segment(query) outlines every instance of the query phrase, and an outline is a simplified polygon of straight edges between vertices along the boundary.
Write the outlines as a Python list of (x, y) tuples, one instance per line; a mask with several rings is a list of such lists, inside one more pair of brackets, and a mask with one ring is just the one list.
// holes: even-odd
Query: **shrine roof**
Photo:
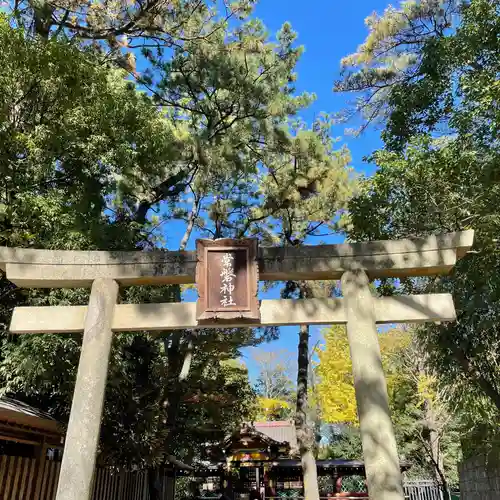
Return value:
[(267, 445), (279, 445), (283, 446), (285, 445), (289, 446), (289, 442), (285, 440), (279, 439), (277, 433), (268, 433), (266, 428), (258, 428), (255, 423), (248, 423), (243, 425), (240, 429), (227, 438), (224, 443), (226, 448), (235, 444), (236, 440), (241, 440), (245, 436), (249, 436), (260, 440)]
[[(319, 470), (326, 470), (330, 469), (335, 470), (348, 470), (355, 471), (357, 470), (364, 471), (364, 462), (360, 460), (336, 459), (328, 459), (324, 460), (316, 460), (316, 464)], [(301, 469), (302, 467), (300, 459), (281, 459), (273, 462), (272, 466), (280, 468), (294, 468)], [(410, 467), (407, 462), (400, 462), (400, 467), (402, 471), (409, 469)]]
[(274, 440), (280, 443), (284, 442), (290, 445), (291, 450), (297, 449), (297, 442), (295, 426), (291, 421), (274, 421), (272, 422), (254, 422), (253, 425), (256, 430)]
[(27, 425), (28, 426), (53, 432), (62, 433), (58, 423), (51, 415), (25, 403), (8, 397), (2, 397), (0, 400), (0, 419), (15, 424)]
[(63, 441), (64, 432), (60, 423), (47, 413), (40, 410), (21, 401), (6, 397), (0, 397), (0, 414), (1, 434), (0, 439), (3, 441), (12, 441), (32, 445), (39, 445), (43, 442), (54, 447), (60, 447)]

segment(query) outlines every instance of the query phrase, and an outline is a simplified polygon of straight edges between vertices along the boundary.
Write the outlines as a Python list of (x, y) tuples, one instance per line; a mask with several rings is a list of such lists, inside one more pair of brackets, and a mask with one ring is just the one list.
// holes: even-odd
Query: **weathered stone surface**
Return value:
[(376, 326), (374, 301), (371, 294), (368, 277), (364, 271), (348, 271), (341, 277), (342, 290), (346, 303), (347, 328), (352, 364), (352, 368), (358, 412), (369, 495), (375, 500), (404, 500), (400, 467), (393, 427), (391, 422), (386, 383), (383, 370)]
[[(365, 270), (371, 278), (394, 276), (415, 276), (447, 273), (472, 245), (474, 231), (464, 231), (419, 239), (330, 245), (259, 249), (259, 276), (261, 280), (302, 280), (339, 279), (344, 271), (361, 268)], [(0, 269), (6, 270), (8, 279), (19, 286), (28, 287), (90, 287), (93, 279), (102, 278), (114, 279), (122, 285), (146, 284), (195, 283), (196, 252), (171, 252), (163, 251), (141, 252), (86, 252), (21, 249), (2, 247), (0, 251)]]
[[(446, 321), (455, 319), (455, 312), (450, 295), (387, 298), (373, 299), (368, 288), (368, 278), (395, 276), (416, 276), (447, 273), (473, 244), (473, 230), (419, 239), (307, 247), (261, 248), (258, 257), (260, 280), (298, 280), (341, 279), (345, 299), (309, 299), (305, 301), (264, 301), (261, 307), (262, 325), (347, 323), (368, 483), (371, 496), (377, 500), (403, 500), (401, 474), (388, 406), (387, 390), (381, 363), (375, 322), (407, 322)], [(0, 267), (15, 284), (26, 287), (93, 287), (89, 307), (16, 308), (12, 322), (12, 331), (18, 333), (85, 331), (57, 496), (57, 500), (89, 500), (101, 419), (112, 331), (196, 328), (196, 304), (148, 304), (115, 306), (119, 285), (193, 283), (195, 279), (196, 257), (194, 252), (74, 252), (5, 248), (0, 248)]]
[(462, 463), (459, 467), (460, 488), (461, 500), (500, 500), (500, 464), (493, 461), (488, 461), (487, 457), (481, 455), (472, 458)]
[[(112, 331), (123, 331), (193, 329), (204, 327), (196, 322), (196, 303), (166, 303), (162, 304), (124, 304), (116, 306), (112, 324)], [(344, 298), (326, 299), (284, 300), (261, 300), (261, 321), (254, 326), (279, 326), (309, 324), (322, 325), (347, 322)], [(426, 295), (373, 298), (376, 323), (414, 323), (444, 321), (451, 321), (455, 319), (455, 311), (451, 294), (430, 294)], [(36, 333), (73, 333), (83, 331), (87, 306), (53, 306), (51, 307), (21, 307), (15, 308), (10, 327), (10, 331), (17, 334)], [(236, 321), (233, 326), (239, 326)]]
[(162, 251), (146, 252), (62, 251), (21, 249), (0, 247), (0, 269), (6, 270), (7, 278), (19, 286), (28, 287), (61, 288), (90, 287), (95, 278), (114, 279), (122, 285), (157, 284), (177, 284), (194, 282), (196, 259), (194, 252), (174, 252)]
[(97, 279), (93, 285), (85, 319), (85, 326), (81, 353), (71, 410), (57, 492), (56, 500), (91, 500), (92, 485), (104, 398), (112, 336), (111, 326), (118, 293), (118, 284), (112, 280)]

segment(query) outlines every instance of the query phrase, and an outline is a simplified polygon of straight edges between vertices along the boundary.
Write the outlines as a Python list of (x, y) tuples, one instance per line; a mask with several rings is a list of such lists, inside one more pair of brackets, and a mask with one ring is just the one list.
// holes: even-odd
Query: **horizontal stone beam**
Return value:
[[(210, 328), (206, 325), (198, 325), (196, 319), (196, 303), (192, 302), (184, 303), (137, 304), (124, 304), (116, 306), (111, 330), (118, 332), (137, 331), (159, 331), (166, 330)], [(330, 298), (329, 299), (279, 300), (262, 300), (261, 305), (261, 322), (252, 327), (299, 325), (305, 324), (314, 325), (341, 324), (346, 323), (346, 315), (343, 298)], [(429, 294), (425, 295), (381, 297), (374, 300), (376, 323), (413, 323), (453, 321), (456, 316), (451, 294)], [(14, 334), (50, 333), (82, 333), (88, 306), (46, 306), (44, 307), (18, 307), (14, 309), (10, 330)], [(234, 324), (214, 324), (214, 327), (236, 327), (242, 325), (235, 322)]]
[[(365, 270), (371, 278), (415, 276), (446, 274), (473, 244), (474, 231), (465, 231), (440, 235), (434, 235), (419, 239), (377, 241), (361, 243), (292, 247), (260, 247), (259, 252), (259, 278), (264, 281), (313, 280), (339, 280), (344, 271), (361, 268)], [(123, 286), (135, 285), (186, 284), (195, 283), (196, 252), (150, 251), (146, 252), (82, 251), (62, 251), (23, 249), (2, 247), (0, 251), (0, 268), (5, 271), (9, 280), (21, 287), (66, 288), (90, 287), (93, 280), (99, 278), (113, 279)]]

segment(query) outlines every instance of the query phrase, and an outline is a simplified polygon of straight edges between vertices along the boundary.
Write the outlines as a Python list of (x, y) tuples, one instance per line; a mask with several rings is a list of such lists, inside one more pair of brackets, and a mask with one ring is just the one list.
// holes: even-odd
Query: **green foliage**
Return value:
[[(498, 210), (500, 195), (498, 186), (500, 157), (498, 140), (500, 88), (498, 84), (500, 65), (500, 5), (498, 1), (473, 0), (462, 3), (419, 2), (419, 9), (432, 4), (433, 9), (413, 19), (393, 10), (386, 16), (396, 16), (402, 23), (391, 24), (392, 33), (380, 31), (372, 58), (350, 58), (353, 79), (368, 69), (373, 72), (385, 58), (392, 58), (396, 52), (410, 62), (387, 78), (366, 80), (363, 89), (349, 85), (348, 76), (343, 90), (364, 90), (360, 105), (375, 113), (370, 116), (387, 118), (383, 135), (386, 147), (371, 156), (378, 168), (373, 178), (362, 180), (359, 193), (350, 204), (351, 227), (348, 233), (352, 240), (398, 238), (474, 228), (476, 232), (474, 249), (458, 263), (450, 276), (437, 279), (404, 280), (401, 284), (385, 280), (379, 289), (380, 293), (417, 292), (452, 292), (457, 310), (457, 322), (423, 327), (417, 331), (426, 356), (426, 365), (437, 374), (437, 386), (450, 392), (451, 409), (460, 420), (464, 439), (475, 436), (479, 428), (497, 425), (500, 408), (500, 359), (498, 321), (498, 238), (500, 214)], [(457, 29), (450, 30), (450, 12), (456, 12)]]
[(326, 117), (321, 118), (311, 127), (307, 127), (295, 117), (315, 97), (305, 93), (295, 95), (295, 66), (303, 49), (295, 47), (295, 34), (287, 23), (277, 35), (277, 42), (271, 42), (262, 23), (255, 20), (247, 20), (236, 27), (227, 26), (213, 34), (210, 43), (190, 42), (175, 51), (171, 59), (163, 51), (144, 50), (150, 66), (139, 81), (152, 92), (155, 100), (172, 120), (181, 124), (186, 138), (184, 175), (187, 180), (185, 199), (190, 210), (181, 215), (209, 237), (232, 237), (257, 236), (267, 243), (276, 244), (284, 234), (275, 234), (281, 221), (290, 218), (285, 227), (286, 237), (292, 240), (300, 235), (291, 235), (291, 222), (295, 231), (315, 231), (311, 228), (331, 221), (343, 204), (351, 189), (348, 151), (344, 149), (335, 150), (330, 133), (330, 120)]
[[(359, 111), (368, 123), (379, 121), (384, 125), (394, 117), (394, 104), (396, 100), (396, 88), (401, 88), (406, 85), (418, 85), (424, 71), (439, 72), (445, 61), (439, 58), (440, 54), (426, 58), (427, 50), (434, 45), (436, 38), (443, 38), (448, 35), (453, 20), (463, 3), (450, 0), (401, 0), (399, 8), (389, 5), (381, 16), (375, 13), (366, 18), (365, 23), (369, 31), (368, 36), (355, 52), (342, 60), (342, 77), (333, 85), (336, 92), (353, 92), (357, 96), (352, 109), (343, 111), (344, 118), (348, 118)], [(417, 96), (399, 93), (400, 100), (419, 102), (419, 98), (424, 107), (442, 88), (442, 81), (436, 79), (433, 86), (428, 86), (427, 91)]]
[(195, 347), (191, 369), (188, 378), (182, 383), (180, 388), (175, 388), (181, 395), (178, 413), (169, 431), (168, 448), (174, 455), (189, 462), (201, 458), (206, 458), (207, 442), (219, 443), (249, 418), (254, 407), (255, 394), (249, 383), (247, 368), (236, 359), (240, 356), (240, 349), (256, 342), (250, 330), (233, 330), (201, 330), (194, 343)]
[[(268, 243), (303, 241), (307, 236), (319, 233), (320, 226), (336, 227), (352, 187), (347, 149), (336, 150), (330, 134), (331, 119), (322, 116), (309, 128), (295, 118), (314, 96), (295, 94), (295, 67), (302, 50), (295, 46), (295, 34), (286, 23), (273, 43), (260, 22), (247, 19), (251, 2), (233, 2), (223, 16), (207, 3), (186, 0), (167, 7), (163, 4), (98, 3), (84, 4), (13, 3), (14, 18), (0, 21), (3, 72), (0, 84), (0, 245), (40, 248), (77, 249), (149, 249), (171, 243), (170, 232), (159, 229), (173, 220), (185, 222), (185, 234), (177, 248), (185, 249), (194, 228), (211, 237), (255, 235)], [(116, 336), (113, 347), (101, 444), (101, 461), (142, 466), (160, 463), (169, 452), (189, 461), (203, 456), (206, 442), (216, 442), (252, 413), (255, 399), (246, 371), (235, 363), (241, 347), (259, 344), (271, 334), (242, 329), (223, 331), (139, 333)], [(4, 391), (47, 409), (64, 422), (67, 417), (80, 345), (79, 336), (53, 336), (13, 338), (3, 334), (0, 355), (0, 380)], [(25, 304), (86, 304), (89, 291), (20, 291), (2, 278), (0, 324), (5, 333), (13, 306)], [(120, 291), (122, 303), (180, 301), (181, 287), (136, 287)], [(147, 69), (140, 75), (134, 70), (135, 51), (140, 44)], [(12, 29), (8, 22), (27, 29)]]
[(237, 0), (224, 3), (224, 14), (219, 16), (216, 7), (216, 2), (209, 1), (185, 0), (176, 1), (173, 5), (158, 4), (155, 0), (137, 1), (118, 0), (112, 3), (100, 1), (84, 2), (76, 0), (64, 0), (56, 3), (45, 0), (9, 2), (8, 6), (18, 27), (23, 26), (31, 33), (44, 38), (57, 37), (62, 31), (69, 40), (82, 40), (107, 49), (112, 54), (120, 53), (123, 48), (152, 43), (158, 46), (170, 47), (174, 42), (181, 43), (185, 40), (209, 38), (211, 31), (205, 28), (205, 22), (216, 17), (221, 17), (223, 21), (232, 17), (237, 18), (248, 13), (254, 0)]
[(434, 478), (443, 485), (456, 485), (458, 481), (458, 462), (461, 457), (460, 448), (460, 435), (457, 416), (451, 410), (450, 392), (440, 386), (434, 370), (429, 369), (426, 365), (427, 354), (422, 348), (417, 335), (413, 332), (404, 332), (407, 341), (403, 343), (389, 355), (386, 364), (390, 377), (389, 391), (392, 417), (394, 422), (399, 449), (401, 457), (412, 465), (409, 475), (416, 477), (429, 476)]
[[(404, 330), (392, 330), (380, 335), (383, 364), (387, 379), (390, 405), (400, 459), (412, 466), (407, 474), (411, 477), (434, 477), (443, 484), (456, 484), (458, 480), (457, 473), (457, 464), (460, 457), (460, 436), (456, 420), (448, 409), (449, 394), (441, 390), (433, 373), (426, 370), (424, 362), (426, 356), (418, 345), (416, 336)], [(322, 376), (320, 383), (320, 392), (323, 396), (322, 416), (333, 423), (328, 440), (328, 446), (321, 453), (328, 458), (362, 459), (361, 439), (356, 420), (356, 411), (349, 356), (346, 346), (345, 331), (327, 331), (325, 350), (321, 352), (318, 370)]]
[(474, 0), (463, 5), (460, 12), (461, 21), (455, 32), (435, 35), (422, 46), (417, 78), (394, 86), (388, 100), (392, 112), (384, 134), (388, 147), (403, 147), (410, 138), (421, 133), (446, 134), (457, 132), (464, 146), (475, 150), (479, 147), (494, 144), (498, 137), (499, 110), (496, 104), (500, 91), (497, 77), (500, 64), (498, 35), (500, 31), (500, 3), (496, 0)]
[[(500, 29), (500, 3), (496, 0), (473, 0), (465, 2), (422, 0), (420, 1), (403, 1), (399, 9), (389, 7), (382, 16), (374, 15), (367, 19), (370, 33), (357, 52), (344, 60), (345, 73), (343, 79), (336, 83), (336, 90), (355, 92), (358, 97), (354, 111), (363, 110), (368, 121), (385, 119), (383, 137), (388, 148), (400, 150), (410, 141), (420, 134), (446, 135), (457, 131), (463, 140), (468, 139), (484, 145), (494, 143), (498, 136), (498, 106), (495, 105), (499, 92), (497, 75), (499, 63), (498, 36)], [(453, 21), (460, 21), (456, 29), (451, 29)]]
[[(130, 249), (155, 246), (157, 241), (147, 220), (140, 224), (132, 216), (138, 200), (155, 186), (159, 178), (174, 176), (182, 150), (175, 129), (144, 94), (139, 93), (122, 72), (99, 65), (95, 54), (62, 41), (27, 38), (22, 31), (10, 28), (6, 18), (0, 20), (1, 60), (5, 70), (0, 78), (0, 142), (1, 195), (0, 243), (12, 246), (70, 249)], [(111, 356), (102, 433), (100, 460), (107, 463), (143, 466), (162, 462), (166, 453), (200, 455), (207, 440), (220, 440), (250, 413), (253, 403), (253, 395), (245, 369), (230, 362), (239, 355), (239, 347), (260, 341), (248, 329), (226, 332), (201, 331), (193, 342), (194, 358), (183, 383), (173, 385), (189, 349), (189, 341), (180, 342), (175, 348), (173, 334), (167, 333), (164, 341), (143, 333), (116, 335)], [(2, 277), (0, 320), (1, 329), (0, 376), (2, 391), (47, 410), (63, 422), (67, 421), (82, 338), (76, 335), (55, 335), (12, 337), (5, 334), (13, 306), (22, 304), (41, 305), (85, 304), (88, 300), (88, 290), (19, 290)], [(121, 290), (122, 302), (165, 302), (176, 298), (177, 290), (170, 287), (137, 287)]]
[[(104, 417), (101, 433), (101, 463), (145, 466), (162, 462), (165, 452), (190, 460), (203, 454), (207, 440), (217, 442), (223, 439), (251, 410), (253, 403), (253, 393), (249, 385), (247, 371), (237, 364), (231, 364), (224, 358), (234, 358), (234, 350), (242, 338), (227, 343), (221, 334), (213, 331), (202, 331), (197, 344), (196, 351), (189, 377), (183, 384), (184, 391), (175, 428), (170, 428), (164, 424), (168, 414), (165, 385), (168, 381), (168, 373), (161, 350), (161, 344), (151, 336), (127, 333), (115, 336), (110, 362)], [(23, 339), (18, 343), (7, 344), (4, 351), (5, 359), (0, 365), (0, 377), (8, 394), (47, 409), (57, 418), (65, 422), (69, 413), (80, 350), (81, 339), (77, 336), (42, 335)], [(168, 436), (168, 447), (164, 446)]]
[(500, 437), (498, 427), (497, 427), (482, 423), (475, 426), (467, 435), (462, 438), (462, 447), (463, 455), (465, 460), (477, 457), (480, 453), (487, 457), (488, 463), (494, 466), (500, 465)]
[(358, 460), (362, 460), (363, 458), (362, 446), (360, 433), (358, 427), (349, 425), (343, 425), (331, 432), (328, 438), (328, 445), (324, 452), (325, 458), (333, 459)]
[(172, 129), (144, 94), (138, 93), (133, 85), (125, 80), (123, 72), (99, 66), (95, 55), (66, 43), (28, 39), (21, 30), (10, 29), (7, 18), (1, 17), (0, 22), (1, 62), (3, 69), (0, 79), (0, 192), (0, 243), (14, 246), (39, 245), (42, 240), (45, 247), (71, 248), (88, 247), (90, 237), (94, 248), (132, 248), (136, 239), (142, 238), (138, 228), (123, 221), (116, 204), (123, 199), (126, 184), (133, 182), (139, 192), (152, 182), (152, 177), (166, 173), (175, 159), (177, 146)]
[(449, 291), (453, 293), (458, 315), (457, 323), (421, 328), (422, 341), (427, 345), (430, 363), (438, 369), (443, 382), (456, 388), (457, 397), (478, 410), (482, 414), (492, 416), (492, 404), (500, 409), (498, 364), (499, 360), (497, 321), (498, 287), (497, 279), (498, 251), (495, 240), (498, 233), (498, 214), (494, 213), (498, 202), (498, 189), (495, 183), (488, 183), (483, 176), (487, 168), (496, 169), (489, 158), (471, 151), (460, 150), (459, 144), (453, 143), (439, 149), (433, 148), (433, 141), (425, 140), (407, 148), (404, 156), (382, 151), (373, 156), (380, 167), (372, 180), (365, 181), (360, 195), (352, 202), (351, 209), (353, 227), (350, 234), (353, 239), (367, 238), (371, 239), (396, 238), (476, 227), (475, 251), (458, 263), (451, 277), (434, 280), (407, 281), (404, 285), (406, 290)]

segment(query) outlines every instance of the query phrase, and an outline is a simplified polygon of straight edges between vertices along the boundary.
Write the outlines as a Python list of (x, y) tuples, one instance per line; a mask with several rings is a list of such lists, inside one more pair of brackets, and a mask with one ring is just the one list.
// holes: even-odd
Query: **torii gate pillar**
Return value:
[(112, 323), (119, 290), (117, 282), (112, 279), (95, 279), (92, 285), (88, 309), (85, 320), (82, 346), (66, 439), (57, 492), (56, 500), (86, 500), (92, 498), (93, 480), (101, 423), (108, 369), (108, 364), (113, 335)]
[[(451, 294), (434, 294), (387, 297), (372, 297), (368, 279), (447, 274), (473, 244), (473, 230), (410, 240), (384, 241), (308, 247), (262, 248), (250, 255), (257, 260), (258, 272), (254, 272), (252, 279), (275, 281), (341, 280), (344, 298), (261, 301), (259, 315), (249, 307), (247, 313), (226, 315), (224, 323), (212, 326), (237, 327), (242, 325), (241, 318), (260, 321), (252, 326), (321, 325), (338, 323), (347, 325), (369, 494), (373, 500), (403, 500), (402, 482), (393, 428), (390, 418), (386, 383), (382, 367), (376, 323), (415, 323), (456, 320), (456, 315)], [(137, 304), (117, 304), (118, 286), (185, 284), (196, 282), (197, 256), (194, 252), (92, 252), (21, 249), (0, 247), (0, 268), (13, 283), (20, 287), (69, 288), (92, 287), (89, 306), (16, 307), (9, 327), (12, 333), (84, 333), (82, 349), (56, 500), (90, 500), (109, 356), (113, 332), (155, 331), (202, 328), (195, 303)], [(250, 295), (258, 293), (256, 285), (247, 289)]]
[(378, 500), (404, 500), (401, 472), (393, 426), (390, 415), (387, 388), (383, 369), (376, 325), (375, 311), (368, 277), (364, 271), (348, 271), (343, 274), (341, 281), (347, 319), (347, 328), (360, 429), (367, 482), (370, 498)]

